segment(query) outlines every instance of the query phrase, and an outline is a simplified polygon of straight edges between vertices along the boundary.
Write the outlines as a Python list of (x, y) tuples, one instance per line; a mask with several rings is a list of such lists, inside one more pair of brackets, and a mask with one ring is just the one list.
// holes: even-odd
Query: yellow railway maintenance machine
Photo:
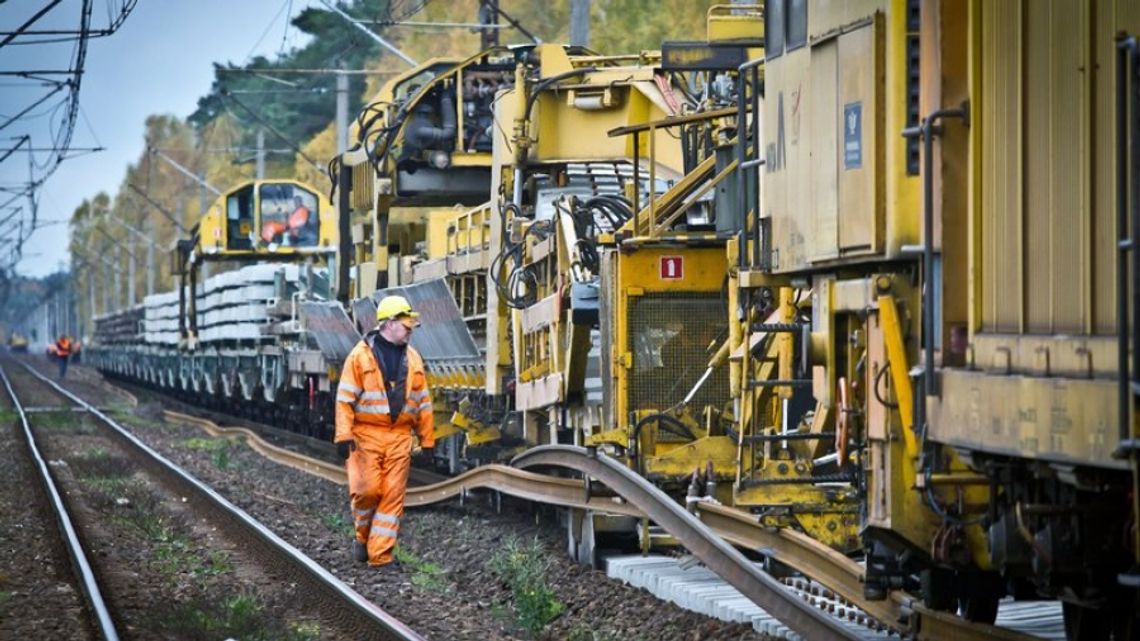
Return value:
[(726, 242), (740, 225), (718, 195), (733, 172), (730, 141), (735, 134), (736, 67), (763, 54), (760, 8), (743, 6), (735, 14), (720, 7), (709, 14), (709, 41), (697, 43), (667, 43), (663, 51), (620, 57), (568, 55), (560, 48), (538, 47), (537, 79), (520, 78), (499, 103), (498, 116), (513, 134), (497, 145), (491, 210), (500, 212), (499, 225), (491, 228), (491, 287), (488, 292), (487, 372), (489, 393), (513, 392), (514, 434), (525, 444), (568, 442), (604, 448), (664, 488), (684, 495), (696, 469), (715, 488), (721, 482), (721, 499), (730, 499), (736, 449), (721, 420), (729, 398), (724, 372), (715, 372), (700, 386), (708, 359), (726, 337)]
[[(498, 439), (497, 418), (506, 399), (485, 397), (482, 352), (486, 331), (486, 271), (489, 258), (490, 197), (493, 138), (496, 134), (493, 110), (496, 96), (514, 84), (516, 63), (530, 48), (493, 48), (466, 59), (433, 59), (388, 81), (356, 120), (356, 145), (332, 163), (337, 207), (352, 214), (343, 218), (346, 254), (352, 254), (351, 266), (342, 266), (345, 281), (352, 284), (342, 300), (350, 304), (359, 332), (372, 327), (375, 298), (389, 289), (442, 280), (455, 305), (440, 298), (439, 290), (423, 288), (418, 293), (401, 290), (424, 315), (424, 327), (412, 341), (428, 341), (417, 345), (428, 364), (428, 377), (436, 402), (436, 438), (444, 444), (437, 450), (448, 456), (452, 471), (458, 471), (458, 450), (447, 437), (465, 430), (469, 446), (478, 447)], [(467, 412), (449, 421), (453, 409), (461, 407)]]
[(346, 252), (353, 254), (350, 297), (362, 298), (380, 289), (410, 281), (412, 263), (442, 256), (447, 252), (447, 229), (461, 211), (486, 203), (490, 196), (492, 139), (494, 134), (493, 102), (497, 93), (513, 84), (516, 56), (524, 53), (497, 47), (466, 59), (432, 59), (388, 81), (358, 118), (354, 128), (356, 145), (332, 163), (339, 210), (354, 212), (345, 218)]
[[(934, 263), (922, 341), (925, 362), (933, 363), (936, 375), (924, 377), (920, 395), (926, 426), (914, 485), (938, 517), (933, 559), (943, 567), (971, 566), (999, 573), (1013, 595), (1041, 595), (1064, 599), (1066, 628), (1071, 639), (1137, 639), (1138, 555), (1135, 404), (1137, 365), (1135, 270), (1140, 227), (1137, 172), (1140, 135), (1136, 43), (1126, 35), (1140, 33), (1140, 7), (1135, 3), (1099, 1), (943, 4), (923, 16), (922, 102), (925, 118), (912, 140), (928, 146), (924, 170), (929, 247), (942, 250), (926, 259)], [(971, 468), (961, 473), (949, 462), (953, 451)], [(968, 115), (969, 129), (960, 126), (962, 110)]]
[(179, 287), (180, 344), (186, 349), (196, 349), (198, 338), (197, 294), (202, 265), (209, 262), (248, 264), (264, 262), (328, 264), (334, 261), (338, 245), (338, 229), (336, 212), (326, 196), (315, 188), (296, 181), (280, 180), (259, 180), (238, 185), (219, 196), (191, 232), (189, 239), (178, 242), (174, 256), (174, 272), (184, 278), (185, 287)]
[[(858, 493), (860, 538), (867, 554), (866, 594), (884, 597), (893, 587), (920, 590), (929, 605), (992, 622), (1000, 597), (1064, 599), (1067, 632), (1072, 639), (1135, 638), (1137, 555), (1135, 373), (1129, 316), (1137, 297), (1127, 286), (1140, 227), (1125, 209), (1136, 206), (1136, 159), (1124, 152), (1138, 135), (1136, 42), (1117, 36), (1140, 31), (1140, 8), (1124, 2), (871, 0), (840, 3), (767, 2), (762, 144), (738, 150), (741, 165), (762, 161), (760, 196), (740, 234), (738, 285), (742, 401), (751, 402), (746, 381), (757, 374), (766, 334), (782, 337), (775, 354), (781, 380), (810, 390), (816, 407), (793, 433), (812, 454), (810, 475), (849, 477), (827, 487)], [(820, 456), (811, 437), (824, 432), (838, 444), (836, 461)]]

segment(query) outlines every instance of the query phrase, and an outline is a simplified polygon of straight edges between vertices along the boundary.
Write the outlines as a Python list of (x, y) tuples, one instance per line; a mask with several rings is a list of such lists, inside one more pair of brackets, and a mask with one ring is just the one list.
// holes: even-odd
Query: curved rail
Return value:
[[(696, 517), (718, 536), (735, 545), (758, 551), (819, 582), (879, 621), (910, 632), (919, 640), (981, 641), (995, 639), (1007, 641), (1034, 641), (1036, 637), (1012, 630), (968, 621), (954, 615), (929, 609), (916, 598), (902, 591), (893, 591), (887, 600), (872, 601), (864, 598), (862, 583), (863, 568), (855, 561), (803, 534), (787, 528), (762, 528), (753, 516), (740, 510), (710, 502), (696, 502)], [(475, 489), (493, 490), (525, 500), (595, 512), (637, 517), (649, 516), (634, 498), (621, 492), (621, 488), (609, 486), (623, 496), (613, 497), (591, 496), (583, 481), (528, 472), (514, 467), (490, 464), (432, 484), (408, 488), (406, 503), (407, 507), (421, 507), (464, 496)], [(220, 427), (209, 420), (166, 410), (168, 418), (193, 424), (213, 435), (242, 435), (253, 449), (270, 459), (343, 485), (347, 482), (343, 466), (317, 460), (267, 443), (250, 429), (237, 427)], [(588, 450), (568, 447), (567, 460), (556, 464), (533, 462), (526, 453), (516, 458), (513, 464), (525, 467), (549, 464), (576, 469), (577, 461), (588, 455)], [(612, 462), (613, 474), (640, 478), (616, 462)], [(589, 471), (591, 477), (602, 479)], [(658, 523), (669, 530), (668, 524)]]
[[(857, 563), (804, 535), (784, 528), (773, 530), (761, 527), (753, 517), (738, 510), (706, 502), (699, 502), (696, 507), (699, 518), (685, 511), (680, 505), (642, 477), (615, 460), (585, 448), (562, 445), (549, 445), (535, 448), (517, 456), (511, 464), (520, 467), (554, 466), (574, 469), (607, 485), (671, 534), (712, 570), (787, 626), (813, 640), (831, 632), (820, 627), (828, 621), (819, 621), (819, 614), (780, 588), (776, 580), (756, 568), (728, 542), (765, 553), (826, 586), (883, 623), (912, 632), (916, 639), (938, 641), (952, 638), (961, 641), (1003, 640), (1008, 641), (1035, 641), (1036, 637), (1012, 630), (968, 621), (952, 614), (930, 610), (913, 597), (901, 591), (893, 592), (889, 600), (871, 601), (864, 598), (861, 581), (863, 570)], [(801, 626), (815, 626), (806, 631)]]
[(308, 456), (268, 443), (251, 429), (243, 427), (222, 427), (210, 420), (168, 410), (164, 410), (163, 415), (167, 418), (197, 426), (213, 436), (241, 436), (254, 451), (277, 462), (342, 485), (347, 483), (343, 466), (316, 460)]
[(20, 402), (2, 366), (0, 366), (0, 378), (17, 412), (27, 444), (41, 483), (50, 502), (79, 583), (88, 605), (97, 622), (99, 633), (105, 641), (118, 641), (119, 636), (85, 552), (79, 539), (66, 506), (38, 449), (23, 406)]
[(141, 452), (163, 473), (194, 493), (265, 546), (288, 559), (297, 570), (315, 586), (335, 593), (341, 603), (345, 604), (353, 615), (364, 620), (371, 632), (378, 633), (381, 639), (397, 641), (426, 641), (413, 630), (362, 596), (297, 549), (263, 526), (247, 513), (158, 453), (102, 412), (26, 364), (21, 364), (34, 376), (100, 420), (127, 444)]
[[(433, 478), (434, 483), (408, 488), (405, 501), (406, 507), (421, 507), (464, 496), (468, 492), (479, 489), (493, 490), (525, 500), (559, 506), (637, 517), (645, 516), (641, 510), (618, 497), (587, 497), (581, 481), (532, 473), (511, 466), (488, 464), (453, 477)], [(163, 413), (167, 418), (196, 426), (213, 436), (240, 436), (256, 452), (275, 462), (322, 478), (340, 485), (347, 485), (347, 478), (344, 466), (314, 459), (306, 455), (270, 444), (250, 428), (219, 426), (211, 420), (168, 410)]]
[(855, 635), (792, 594), (777, 580), (760, 570), (740, 552), (658, 488), (613, 459), (581, 447), (561, 445), (548, 445), (534, 448), (518, 455), (511, 464), (520, 467), (553, 466), (574, 469), (600, 481), (643, 509), (648, 517), (662, 527), (718, 575), (789, 628), (809, 639), (857, 639)]

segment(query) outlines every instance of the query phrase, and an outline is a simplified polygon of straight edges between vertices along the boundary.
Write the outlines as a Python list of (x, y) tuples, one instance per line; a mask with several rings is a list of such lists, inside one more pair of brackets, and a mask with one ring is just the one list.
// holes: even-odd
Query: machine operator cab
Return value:
[(286, 258), (335, 252), (337, 231), (334, 210), (328, 199), (316, 189), (298, 182), (281, 180), (259, 180), (240, 185), (223, 194), (213, 203), (200, 222), (198, 232), (198, 252), (203, 259), (255, 259), (268, 256)]

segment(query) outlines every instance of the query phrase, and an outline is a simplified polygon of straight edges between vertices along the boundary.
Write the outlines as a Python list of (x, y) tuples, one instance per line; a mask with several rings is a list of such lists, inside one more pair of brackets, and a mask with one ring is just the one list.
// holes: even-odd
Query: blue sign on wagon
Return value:
[(861, 100), (844, 105), (844, 118), (843, 122), (844, 134), (843, 138), (844, 142), (844, 169), (860, 168), (862, 164), (862, 109)]

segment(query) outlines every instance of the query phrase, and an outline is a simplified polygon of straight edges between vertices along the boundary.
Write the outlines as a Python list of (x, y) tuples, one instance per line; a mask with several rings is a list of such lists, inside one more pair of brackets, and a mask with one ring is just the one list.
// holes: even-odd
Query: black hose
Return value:
[(883, 405), (891, 409), (898, 409), (899, 407), (898, 403), (892, 403), (880, 393), (880, 385), (882, 380), (890, 369), (890, 363), (881, 368), (875, 376), (872, 387), (875, 398)]
[(567, 79), (596, 71), (596, 67), (591, 66), (562, 73), (545, 79), (537, 83), (527, 99), (526, 107), (524, 111), (523, 122), (530, 122), (530, 117), (533, 106), (541, 92), (548, 87)]
[(663, 427), (668, 426), (674, 428), (665, 430), (673, 434), (687, 438), (691, 440), (696, 440), (696, 435), (681, 421), (675, 417), (662, 413), (655, 413), (644, 416), (635, 424), (633, 434), (633, 440), (637, 443), (641, 427), (649, 422), (656, 421)]
[(457, 121), (453, 100), (448, 92), (444, 90), (439, 100), (439, 110), (441, 123), (439, 127), (433, 126), (423, 119), (414, 119), (409, 125), (405, 135), (405, 140), (411, 145), (420, 149), (450, 149), (449, 143), (453, 145), (457, 126)]

